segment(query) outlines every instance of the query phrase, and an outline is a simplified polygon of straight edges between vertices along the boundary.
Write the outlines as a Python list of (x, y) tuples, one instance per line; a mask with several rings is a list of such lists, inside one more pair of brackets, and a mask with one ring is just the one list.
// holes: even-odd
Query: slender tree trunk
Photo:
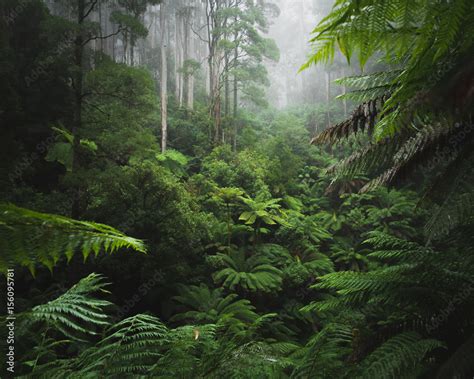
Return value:
[[(347, 106), (347, 100), (345, 96), (344, 96), (343, 101), (344, 118), (347, 119), (348, 115)], [(347, 95), (346, 94), (347, 92), (347, 88), (346, 85), (343, 85), (342, 92), (343, 90), (343, 95)], [(343, 67), (342, 77), (346, 77), (346, 71)]]
[[(238, 125), (237, 117), (238, 109), (238, 78), (234, 73), (233, 80), (233, 148), (236, 153), (237, 149), (237, 145)], [(237, 43), (234, 49), (234, 65), (238, 64), (237, 63), (238, 55), (238, 48)], [(238, 35), (237, 30), (234, 35), (234, 41), (237, 41)], [(235, 18), (235, 22), (237, 21)]]
[[(188, 24), (189, 26), (189, 16), (187, 7), (184, 11), (183, 24), (183, 69), (185, 64), (189, 58), (189, 37), (190, 39)], [(186, 98), (186, 107), (187, 105), (187, 101), (188, 95), (187, 95), (189, 79), (189, 72), (186, 70), (183, 74), (183, 87), (182, 91), (183, 103)]]
[(331, 95), (331, 88), (330, 83), (331, 79), (330, 72), (328, 71), (326, 71), (326, 93), (327, 113), (327, 126), (330, 127), (331, 125), (330, 107)]
[[(225, 103), (224, 112), (225, 117), (228, 117), (230, 109), (230, 95), (229, 72), (229, 52), (227, 48), (224, 53), (224, 73), (225, 87), (224, 91), (225, 95), (224, 94), (225, 100), (224, 98)], [(227, 30), (228, 24), (227, 17), (223, 24), (224, 28), (226, 31), (224, 35), (224, 39), (228, 40), (228, 35)], [(225, 2), (225, 6), (228, 7), (229, 5), (227, 0)]]
[(181, 107), (183, 104), (183, 72), (182, 74), (183, 58), (184, 53), (183, 50), (183, 38), (182, 34), (183, 30), (182, 23), (183, 25), (183, 18), (181, 14), (182, 9), (180, 9), (180, 2), (178, 2), (178, 8), (175, 15), (175, 84), (176, 82), (175, 91), (175, 97)]
[(230, 109), (230, 92), (229, 71), (228, 67), (229, 63), (229, 60), (228, 53), (226, 53), (225, 60), (225, 72), (226, 70), (224, 81), (225, 79), (225, 110), (224, 112), (226, 117), (230, 116), (229, 115)]
[(166, 24), (165, 5), (162, 1), (160, 8), (160, 15), (161, 37), (161, 151), (164, 153), (167, 147), (167, 81), (168, 77), (167, 72), (166, 39), (165, 35), (166, 33)]
[(180, 81), (179, 90), (179, 104), (182, 108), (184, 101), (184, 78), (183, 67), (185, 59), (185, 53), (186, 43), (187, 43), (184, 39), (184, 18), (180, 15), (178, 23), (180, 39), (179, 37), (180, 44), (179, 51), (180, 55), (179, 68), (180, 72), (179, 73), (179, 83)]
[(123, 58), (123, 63), (127, 64), (127, 58), (128, 40), (128, 33), (126, 32), (124, 32), (123, 39), (123, 55), (122, 60)]
[[(77, 15), (78, 29), (74, 44), (74, 63), (76, 68), (74, 78), (74, 110), (72, 128), (73, 143), (72, 150), (72, 172), (76, 173), (80, 166), (80, 158), (79, 154), (80, 144), (80, 131), (82, 123), (83, 82), (83, 48), (84, 41), (82, 28), (85, 16), (85, 0), (77, 0)], [(73, 218), (79, 218), (80, 212), (81, 190), (82, 189), (78, 188), (73, 197), (72, 203), (71, 216)]]
[[(194, 107), (194, 73), (190, 73), (188, 76), (187, 81), (187, 107), (192, 110)], [(189, 59), (194, 59), (195, 49), (194, 37), (190, 31), (190, 19), (192, 18), (192, 14), (190, 14), (188, 20), (188, 25), (186, 26), (189, 34), (189, 39), (188, 44), (189, 42), (188, 51)]]
[[(98, 11), (99, 25), (100, 25), (99, 29), (99, 33), (100, 37), (104, 36), (103, 35), (102, 32), (103, 28), (103, 24), (102, 9), (102, 4), (100, 1), (98, 4)], [(100, 45), (100, 50), (102, 54), (104, 51), (103, 43), (103, 39), (101, 38), (100, 39), (99, 41)]]

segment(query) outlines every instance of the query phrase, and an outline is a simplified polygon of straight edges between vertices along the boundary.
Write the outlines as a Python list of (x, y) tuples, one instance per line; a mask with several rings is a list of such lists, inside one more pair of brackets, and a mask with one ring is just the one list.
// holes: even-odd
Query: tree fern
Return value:
[(180, 295), (174, 297), (174, 300), (182, 305), (186, 310), (173, 316), (172, 321), (179, 321), (186, 320), (189, 322), (200, 324), (216, 324), (220, 322), (231, 322), (233, 327), (238, 326), (243, 327), (244, 323), (248, 323), (256, 319), (257, 315), (254, 308), (249, 301), (245, 299), (241, 299), (235, 294), (224, 295), (222, 289), (210, 289), (204, 284), (197, 286), (179, 286)]
[[(474, 30), (470, 21), (474, 14), (473, 2), (465, 0), (433, 2), (429, 1), (411, 2), (404, 0), (383, 1), (367, 0), (357, 2), (342, 0), (336, 2), (330, 14), (322, 20), (313, 32), (315, 36), (311, 41), (316, 50), (305, 66), (328, 62), (337, 48), (350, 60), (353, 54), (357, 54), (362, 65), (372, 56), (379, 52), (384, 54), (383, 61), (396, 70), (390, 68), (383, 72), (342, 79), (339, 83), (354, 87), (353, 92), (344, 96), (364, 102), (357, 107), (349, 119), (327, 129), (313, 139), (313, 143), (332, 143), (362, 131), (368, 131), (372, 144), (356, 152), (334, 169), (340, 180), (350, 175), (367, 175), (375, 178), (363, 187), (361, 191), (367, 191), (379, 185), (398, 185), (412, 175), (420, 173), (416, 169), (422, 168), (426, 171), (440, 167), (456, 157), (459, 151), (472, 143), (472, 133), (461, 132), (455, 125), (471, 125), (472, 93), (463, 89), (466, 82), (471, 82), (472, 68), (470, 61), (474, 39)], [(450, 220), (445, 217), (436, 220)]]
[(214, 274), (214, 280), (219, 283), (225, 288), (234, 289), (238, 287), (248, 291), (254, 292), (259, 291), (268, 292), (279, 289), (282, 282), (282, 271), (272, 265), (270, 261), (267, 257), (260, 255), (253, 255), (247, 258), (244, 250), (232, 251), (229, 255), (225, 254), (217, 254), (222, 261), (224, 268)]

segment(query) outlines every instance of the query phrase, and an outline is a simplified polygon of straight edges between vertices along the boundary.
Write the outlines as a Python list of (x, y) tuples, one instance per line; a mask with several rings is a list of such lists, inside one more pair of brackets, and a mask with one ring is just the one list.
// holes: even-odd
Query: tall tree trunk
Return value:
[(103, 41), (105, 41), (102, 39), (103, 33), (102, 34), (103, 27), (103, 23), (102, 8), (102, 4), (100, 1), (98, 4), (98, 12), (99, 26), (100, 24), (99, 31), (99, 36), (101, 37), (99, 41), (100, 45), (100, 50), (102, 54), (104, 51)]
[(160, 7), (160, 15), (161, 37), (161, 150), (163, 154), (166, 150), (167, 146), (167, 81), (168, 77), (167, 72), (166, 40), (165, 33), (166, 35), (166, 24), (165, 5), (163, 0)]
[[(236, 153), (237, 149), (237, 145), (238, 125), (237, 119), (238, 105), (238, 78), (234, 73), (233, 80), (233, 148)], [(237, 43), (234, 49), (234, 64), (236, 66), (238, 57), (238, 48)], [(238, 35), (237, 30), (234, 35), (234, 40), (237, 41)]]
[(184, 77), (183, 68), (185, 57), (185, 48), (187, 43), (184, 39), (184, 18), (180, 15), (178, 25), (180, 38), (179, 39), (180, 44), (179, 51), (179, 55), (180, 57), (178, 69), (179, 67), (179, 106), (182, 107), (184, 102)]
[(123, 53), (122, 60), (123, 58), (123, 63), (127, 64), (127, 58), (128, 40), (128, 33), (126, 32), (124, 32), (123, 37)]
[(224, 113), (226, 117), (228, 117), (230, 110), (230, 92), (229, 71), (229, 59), (227, 51), (225, 54), (225, 72), (224, 76), (225, 84), (225, 109)]
[[(187, 107), (192, 110), (194, 107), (194, 73), (190, 73), (187, 78), (187, 90), (186, 88), (187, 94)], [(188, 19), (188, 23), (186, 26), (188, 34), (188, 57), (187, 59), (194, 59), (195, 55), (195, 48), (194, 37), (190, 31), (191, 26), (190, 21), (193, 16), (190, 12)]]
[[(80, 144), (80, 131), (82, 123), (83, 87), (83, 50), (84, 41), (82, 28), (85, 17), (85, 0), (77, 0), (77, 15), (78, 29), (74, 44), (74, 63), (76, 68), (74, 78), (74, 108), (72, 128), (73, 143), (72, 150), (72, 172), (76, 173), (80, 166), (80, 158), (79, 154)], [(71, 217), (75, 218), (79, 218), (80, 212), (81, 189), (77, 188), (73, 197), (72, 202)]]
[[(343, 105), (344, 117), (346, 120), (348, 116), (347, 105), (347, 100), (345, 96), (344, 96), (343, 101)], [(344, 95), (346, 95), (347, 91), (347, 88), (345, 84), (344, 83), (342, 90)], [(346, 72), (345, 68), (343, 68), (342, 77), (346, 77)]]
[[(229, 63), (230, 65), (229, 56), (229, 52), (226, 47), (224, 54), (224, 76), (225, 86), (224, 93), (225, 100), (224, 98), (225, 103), (224, 112), (225, 117), (228, 117), (230, 109), (230, 94), (229, 71)], [(228, 21), (226, 17), (223, 27), (225, 28), (224, 39), (227, 40), (228, 38), (228, 31), (227, 33)], [(230, 7), (227, 0), (225, 2), (225, 8)]]
[(331, 125), (330, 107), (331, 95), (331, 88), (330, 84), (331, 79), (330, 72), (328, 71), (326, 71), (326, 93), (327, 113), (327, 126), (330, 127)]
[(182, 26), (183, 16), (179, 13), (183, 10), (180, 8), (180, 4), (178, 1), (177, 9), (175, 15), (175, 84), (175, 96), (180, 106), (182, 106), (183, 100), (183, 75), (182, 71), (183, 59), (183, 49)]

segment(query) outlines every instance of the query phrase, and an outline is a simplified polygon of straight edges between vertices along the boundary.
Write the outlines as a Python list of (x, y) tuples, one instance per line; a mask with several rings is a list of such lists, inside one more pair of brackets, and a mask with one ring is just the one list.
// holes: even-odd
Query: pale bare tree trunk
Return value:
[(174, 72), (175, 78), (175, 97), (177, 101), (179, 99), (180, 83), (179, 76), (180, 76), (179, 72), (180, 58), (179, 51), (180, 47), (179, 36), (179, 26), (178, 28), (179, 20), (179, 16), (176, 10), (175, 18), (175, 22), (174, 26), (175, 32), (175, 52), (174, 50), (175, 62)]
[(187, 41), (184, 40), (184, 20), (182, 16), (180, 16), (178, 25), (179, 33), (179, 40), (180, 44), (179, 49), (179, 57), (180, 57), (178, 69), (180, 70), (179, 75), (179, 94), (178, 98), (180, 107), (182, 107), (184, 102), (184, 74), (182, 71), (184, 63), (185, 57), (185, 48)]
[[(233, 80), (233, 149), (235, 153), (237, 150), (238, 122), (237, 123), (238, 104), (238, 78), (234, 73)], [(234, 41), (236, 44), (234, 50), (234, 65), (238, 65), (238, 50), (239, 48), (237, 42), (238, 36), (238, 32), (239, 31), (235, 30), (234, 35)], [(233, 22), (237, 23), (237, 17), (235, 17)], [(240, 5), (237, 2), (236, 6)]]
[[(229, 63), (230, 65), (229, 57), (229, 53), (228, 49), (226, 49), (224, 54), (224, 75), (225, 87), (224, 94), (225, 92), (224, 98), (225, 104), (224, 109), (224, 113), (225, 117), (228, 117), (230, 109), (230, 94), (229, 71)], [(227, 29), (228, 24), (227, 17), (224, 23), (224, 29)], [(227, 30), (226, 31), (224, 35), (224, 39), (228, 39)], [(228, 1), (226, 0), (225, 2), (225, 6), (228, 7), (229, 5)]]
[(168, 77), (167, 70), (166, 42), (166, 24), (165, 5), (162, 1), (160, 8), (160, 16), (161, 38), (161, 150), (163, 154), (166, 150), (167, 146), (167, 95), (167, 81)]
[[(344, 96), (343, 101), (343, 107), (344, 113), (344, 117), (346, 120), (348, 116), (347, 105), (347, 100)], [(347, 91), (347, 88), (345, 84), (344, 84), (342, 89), (343, 91), (343, 95), (346, 95)], [(343, 68), (342, 77), (346, 77), (346, 72), (345, 68)]]
[[(187, 106), (190, 110), (194, 109), (194, 73), (192, 73), (188, 76), (187, 81)], [(191, 33), (189, 37), (189, 42), (188, 51), (190, 54), (189, 59), (194, 59), (194, 50), (195, 48), (194, 37)]]
[[(71, 133), (73, 137), (72, 152), (72, 172), (76, 173), (80, 166), (79, 158), (80, 136), (80, 131), (82, 124), (83, 89), (84, 65), (83, 66), (84, 47), (84, 40), (82, 26), (86, 18), (85, 11), (85, 0), (78, 0), (77, 5), (77, 19), (78, 31), (74, 43), (74, 55), (75, 73), (73, 81), (74, 81), (74, 108), (72, 128)], [(80, 217), (81, 188), (78, 188), (72, 202), (71, 217), (76, 218)]]
[[(194, 0), (191, 0), (190, 6), (186, 8), (184, 21), (183, 25), (184, 29), (184, 61), (188, 61), (194, 58), (194, 37), (191, 30), (191, 21), (193, 17), (193, 12)], [(188, 70), (185, 74), (184, 79), (183, 90), (187, 109), (193, 109), (194, 97), (194, 79), (193, 77), (194, 73)]]
[[(98, 4), (98, 17), (100, 28), (99, 32), (99, 36), (102, 37), (103, 36), (102, 32), (103, 28), (103, 24), (102, 9), (102, 4), (100, 1)], [(99, 41), (100, 45), (100, 50), (102, 54), (104, 51), (103, 43), (103, 39), (101, 37), (100, 39)]]
[(326, 93), (327, 113), (327, 126), (330, 127), (331, 125), (330, 109), (331, 93), (331, 89), (330, 82), (331, 78), (330, 73), (329, 71), (326, 71)]
[(181, 107), (183, 104), (183, 100), (184, 82), (183, 78), (184, 76), (182, 70), (184, 60), (183, 37), (183, 26), (182, 5), (180, 1), (178, 1), (177, 7), (175, 15), (175, 84), (176, 82), (175, 91), (175, 97)]

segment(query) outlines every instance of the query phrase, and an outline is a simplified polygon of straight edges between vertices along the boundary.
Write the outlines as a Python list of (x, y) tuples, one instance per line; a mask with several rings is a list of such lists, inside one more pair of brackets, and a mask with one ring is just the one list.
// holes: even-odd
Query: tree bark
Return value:
[[(233, 80), (233, 136), (233, 148), (236, 153), (237, 149), (237, 145), (238, 125), (237, 121), (238, 105), (238, 78), (234, 73)], [(237, 63), (238, 55), (238, 44), (237, 46), (238, 33), (239, 32), (235, 31), (234, 36), (234, 40), (236, 44), (234, 51), (234, 65), (238, 64)], [(237, 22), (237, 19), (234, 20)]]
[[(82, 123), (83, 87), (83, 45), (84, 41), (82, 28), (85, 17), (85, 0), (77, 0), (77, 17), (78, 29), (74, 44), (74, 63), (76, 67), (74, 78), (74, 110), (72, 128), (71, 132), (73, 137), (72, 154), (72, 172), (76, 173), (80, 166), (80, 158), (79, 154), (80, 144), (80, 135), (79, 135)], [(71, 217), (74, 218), (79, 218), (80, 212), (80, 188), (78, 187), (72, 200)]]
[(326, 71), (326, 93), (327, 113), (327, 127), (330, 127), (331, 125), (330, 105), (331, 97), (331, 89), (330, 82), (331, 78), (330, 73), (329, 71)]
[[(192, 110), (194, 107), (194, 71), (188, 75), (187, 80), (187, 107)], [(191, 12), (188, 19), (188, 23), (186, 26), (189, 35), (188, 48), (188, 59), (194, 59), (195, 55), (195, 48), (194, 37), (190, 31), (191, 26), (190, 21), (193, 16)]]
[(161, 37), (161, 150), (163, 154), (166, 150), (167, 146), (167, 95), (167, 75), (167, 67), (166, 44), (166, 24), (165, 5), (163, 0), (160, 6), (160, 15)]

